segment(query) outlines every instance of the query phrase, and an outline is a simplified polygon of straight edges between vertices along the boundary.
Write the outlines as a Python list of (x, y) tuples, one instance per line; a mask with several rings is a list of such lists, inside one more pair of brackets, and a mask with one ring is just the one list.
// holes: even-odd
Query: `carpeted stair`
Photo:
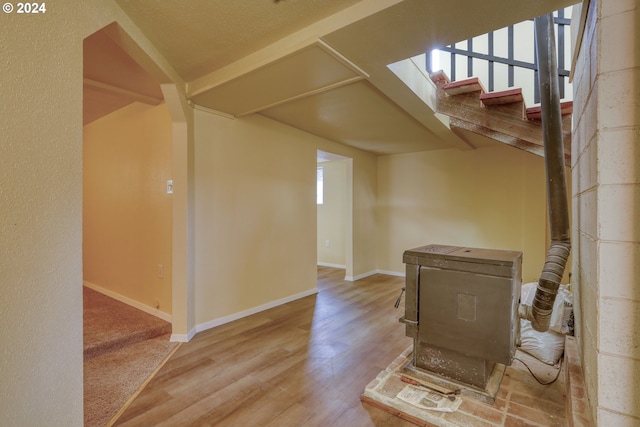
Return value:
[(84, 305), (84, 399), (85, 427), (102, 427), (110, 424), (123, 407), (153, 373), (166, 359), (177, 346), (177, 343), (170, 342), (171, 324), (163, 320), (88, 288), (83, 287)]
[(171, 324), (163, 320), (88, 288), (84, 286), (83, 291), (84, 307), (83, 318), (84, 328), (83, 332), (84, 338), (84, 358), (86, 359), (144, 340), (171, 333)]

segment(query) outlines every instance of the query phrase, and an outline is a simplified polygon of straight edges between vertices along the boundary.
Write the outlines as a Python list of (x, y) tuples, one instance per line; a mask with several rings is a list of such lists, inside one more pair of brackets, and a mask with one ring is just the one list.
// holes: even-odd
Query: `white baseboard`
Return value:
[(170, 338), (171, 343), (172, 342), (188, 342), (194, 337), (196, 333), (196, 328), (192, 328), (187, 334), (172, 334)]
[(172, 322), (172, 317), (171, 315), (127, 297), (117, 293), (104, 288), (100, 286), (87, 281), (83, 281), (83, 285), (93, 290), (140, 310), (157, 317), (170, 323)]
[(336, 264), (321, 262), (317, 262), (318, 267), (319, 266), (335, 268), (344, 269), (346, 268), (346, 265)]
[(373, 270), (368, 272), (353, 276), (345, 276), (345, 280), (350, 281), (355, 281), (377, 274), (377, 270)]
[[(297, 294), (277, 300), (246, 310), (196, 325), (194, 334), (200, 332), (252, 315), (287, 303), (292, 301), (312, 295), (317, 294), (318, 290), (317, 287)], [(192, 336), (190, 337), (186, 337), (188, 341)]]
[[(302, 298), (312, 295), (317, 294), (318, 290), (317, 287), (297, 294), (277, 300), (243, 311), (219, 318), (197, 325), (186, 334), (172, 334), (170, 338), (170, 342), (188, 342), (199, 332), (237, 320), (287, 303)], [(84, 286), (101, 293), (140, 310), (172, 323), (172, 316), (134, 300), (86, 281), (83, 281)]]
[(377, 273), (382, 274), (399, 277), (405, 277), (407, 273), (403, 272), (399, 272), (386, 270), (377, 270)]
[[(359, 275), (353, 276), (345, 276), (345, 280), (350, 281), (354, 281), (362, 279), (370, 276), (376, 274), (382, 274), (400, 277), (405, 277), (405, 272), (400, 272), (385, 270), (372, 270), (374, 271), (367, 272)], [(317, 265), (320, 266), (345, 269), (347, 267), (344, 265), (334, 264), (321, 262), (317, 262)]]
[(368, 272), (354, 276), (345, 276), (345, 280), (350, 281), (355, 281), (377, 274), (382, 274), (401, 277), (405, 277), (405, 273), (401, 273), (392, 271), (382, 270), (374, 270), (369, 272)]

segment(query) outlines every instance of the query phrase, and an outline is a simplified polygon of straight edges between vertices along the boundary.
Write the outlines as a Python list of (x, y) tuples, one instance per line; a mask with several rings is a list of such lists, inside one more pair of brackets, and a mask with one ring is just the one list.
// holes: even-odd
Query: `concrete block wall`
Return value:
[(574, 129), (572, 153), (573, 203), (573, 281), (576, 286), (576, 311), (577, 337), (582, 356), (587, 390), (593, 417), (597, 425), (640, 426), (640, 292), (640, 169), (640, 25), (640, 0), (592, 0), (584, 4), (588, 11), (584, 34), (575, 66), (574, 85)]

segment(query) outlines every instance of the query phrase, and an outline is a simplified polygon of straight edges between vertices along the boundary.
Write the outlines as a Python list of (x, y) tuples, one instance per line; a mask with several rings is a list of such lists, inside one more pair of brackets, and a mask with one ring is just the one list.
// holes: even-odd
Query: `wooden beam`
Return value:
[[(457, 129), (461, 129), (478, 134), (510, 146), (523, 150), (541, 157), (544, 157), (544, 146), (534, 142), (487, 127), (471, 122), (455, 118), (452, 118), (450, 124), (452, 131), (457, 134), (461, 134)], [(564, 155), (565, 157), (565, 166), (571, 166), (571, 153), (565, 149)]]
[(86, 78), (82, 79), (84, 84), (92, 88), (108, 93), (115, 94), (128, 97), (133, 101), (137, 101), (143, 103), (151, 105), (159, 105), (163, 100), (163, 98), (158, 98), (145, 95), (116, 86), (101, 82)]

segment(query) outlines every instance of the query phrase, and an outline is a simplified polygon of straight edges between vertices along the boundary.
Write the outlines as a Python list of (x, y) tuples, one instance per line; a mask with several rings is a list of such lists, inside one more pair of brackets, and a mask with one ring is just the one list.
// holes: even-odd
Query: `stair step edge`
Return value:
[(483, 93), (480, 95), (480, 99), (485, 106), (492, 105), (500, 105), (514, 103), (523, 101), (522, 90), (521, 88), (516, 88), (502, 91)]
[[(537, 120), (541, 119), (541, 106), (535, 106), (526, 109), (526, 115), (527, 119), (532, 120)], [(561, 108), (561, 112), (562, 116), (572, 114), (573, 106), (573, 101), (566, 101), (561, 103), (560, 108)]]
[(485, 92), (484, 88), (477, 77), (468, 79), (451, 82), (443, 85), (443, 90), (449, 95), (455, 95), (479, 91), (483, 93)]
[(450, 83), (450, 81), (448, 77), (444, 71), (440, 70), (430, 74), (430, 76), (429, 76), (432, 81), (433, 82), (437, 84), (440, 83), (446, 84)]
[(85, 360), (116, 350), (120, 349), (126, 346), (171, 333), (171, 324), (168, 325), (155, 327), (142, 331), (138, 331), (132, 334), (96, 343), (83, 349), (83, 353)]

